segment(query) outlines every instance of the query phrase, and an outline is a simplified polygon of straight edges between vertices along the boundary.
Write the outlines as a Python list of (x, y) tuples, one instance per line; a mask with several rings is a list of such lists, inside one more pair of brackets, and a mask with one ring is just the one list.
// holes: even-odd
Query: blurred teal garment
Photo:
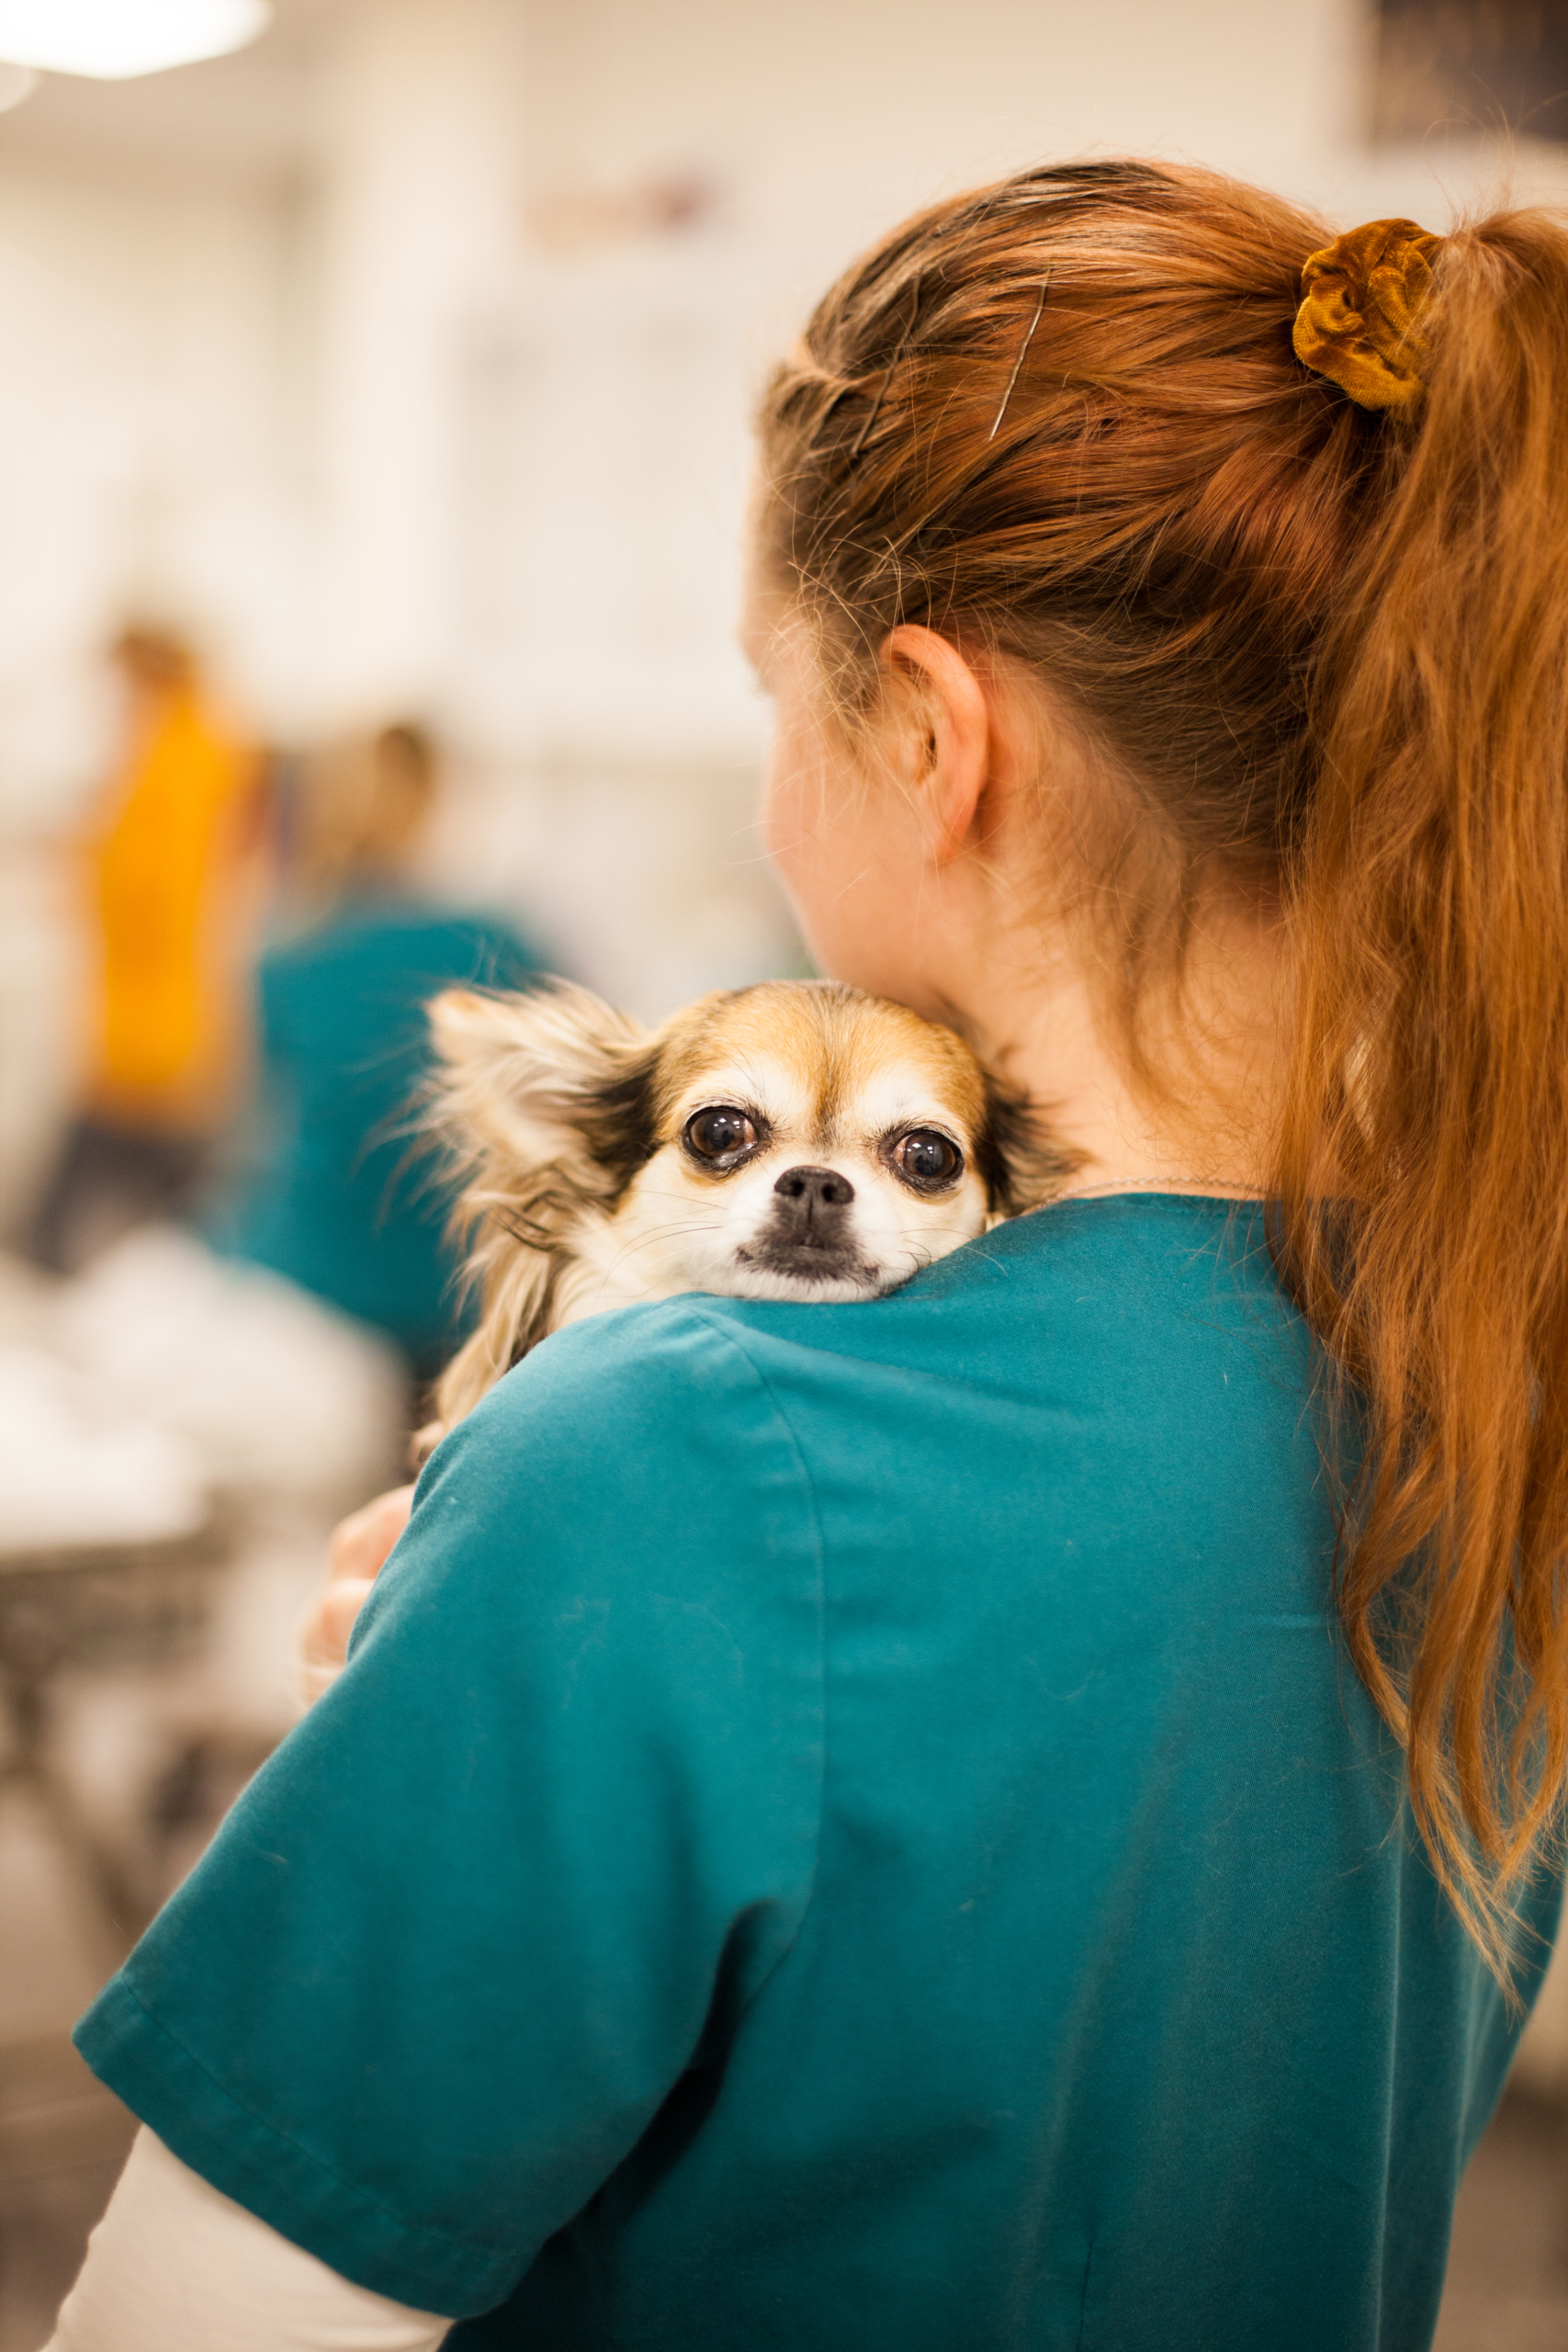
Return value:
[(421, 1377), (435, 1372), (462, 1335), (462, 1305), (454, 1284), (457, 1261), (443, 1232), (450, 1203), (433, 1154), (420, 1143), (413, 1115), (430, 1063), (423, 1008), (444, 987), (463, 984), (519, 988), (536, 976), (536, 958), (525, 942), (499, 920), (389, 896), (352, 899), (307, 933), (272, 946), (262, 957), (257, 979), (263, 1151), (232, 1209), (214, 1219), (211, 1237), (220, 1247), (274, 1270), (396, 1340)]
[[(87, 2063), (198, 2173), (351, 2278), (419, 2309), (466, 2316), (452, 2346), (592, 2352), (1418, 2352), (1431, 2338), (1458, 2177), (1496, 2097), (1518, 2030), (1430, 1875), (1407, 1815), (1401, 1762), (1348, 1661), (1330, 1598), (1334, 1535), (1308, 1405), (1313, 1344), (1277, 1287), (1257, 1210), (1219, 1201), (1134, 1195), (1060, 1205), (992, 1232), (877, 1304), (806, 1308), (691, 1297), (572, 1327), (531, 1354), (437, 1452), (339, 1680), (251, 1785), (204, 1859), (78, 2030)], [(1561, 1886), (1543, 1873), (1526, 1909), (1549, 1940)]]

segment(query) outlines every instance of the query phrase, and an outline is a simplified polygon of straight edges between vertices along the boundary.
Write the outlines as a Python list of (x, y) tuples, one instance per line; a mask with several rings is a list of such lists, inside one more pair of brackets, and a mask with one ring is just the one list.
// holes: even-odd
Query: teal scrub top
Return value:
[[(1329, 1596), (1334, 1534), (1308, 1397), (1314, 1348), (1274, 1281), (1258, 1210), (1210, 1200), (1134, 1194), (1059, 1205), (992, 1232), (879, 1303), (808, 1307), (690, 1297), (591, 1320), (551, 1338), (504, 1380), (435, 1454), (337, 1684), (286, 1741), (78, 2031), (87, 2062), (189, 2166), (350, 2278), (411, 2305), (463, 2318), (453, 2345), (548, 2352), (1319, 2352), (1427, 2346), (1436, 2318), (1456, 2183), (1500, 2087), (1517, 2028), (1435, 1885), (1409, 1824), (1398, 1758), (1345, 1657)], [(1529, 1899), (1547, 1939), (1561, 1889), (1543, 1876)]]
[(209, 1219), (209, 1236), (220, 1250), (270, 1268), (396, 1340), (420, 1377), (434, 1374), (463, 1336), (463, 1304), (457, 1281), (460, 1260), (446, 1231), (452, 1203), (438, 1163), (417, 1133), (421, 1091), (434, 1066), (424, 1008), (443, 989), (458, 984), (519, 988), (536, 976), (534, 953), (499, 917), (468, 914), (389, 893), (351, 899), (310, 930), (270, 945), (260, 961), (255, 986), (264, 1140), (257, 1162), (232, 1199)]

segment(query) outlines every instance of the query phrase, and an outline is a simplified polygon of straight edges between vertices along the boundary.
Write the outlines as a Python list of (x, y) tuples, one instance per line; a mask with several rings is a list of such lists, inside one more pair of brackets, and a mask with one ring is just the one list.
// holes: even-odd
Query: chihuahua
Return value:
[(877, 1298), (995, 1223), (1041, 1204), (1061, 1185), (1071, 1165), (1037, 1130), (1026, 1103), (1004, 1089), (955, 1035), (903, 1007), (831, 982), (776, 982), (706, 996), (650, 1034), (582, 989), (558, 982), (524, 995), (446, 992), (429, 1009), (439, 1064), (433, 1124), (451, 1156), (461, 1187), (457, 1214), (482, 1306), (478, 1329), (438, 1382), (431, 1443), (549, 1331), (604, 1310), (696, 1291), (765, 1300), (842, 1302)]

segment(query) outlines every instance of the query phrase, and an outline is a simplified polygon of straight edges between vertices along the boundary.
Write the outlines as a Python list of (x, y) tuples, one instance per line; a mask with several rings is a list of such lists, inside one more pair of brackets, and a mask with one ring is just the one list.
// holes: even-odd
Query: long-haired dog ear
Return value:
[(547, 1329), (565, 1239), (582, 1215), (608, 1209), (656, 1148), (656, 1046), (648, 1033), (584, 989), (556, 980), (524, 995), (448, 990), (428, 1008), (438, 1068), (429, 1091), (428, 1125), (445, 1152), (457, 1193), (451, 1227), (466, 1247), (466, 1277), (480, 1301), (477, 1328), (442, 1375), (434, 1398), (436, 1418), (415, 1443), (421, 1457)]
[(434, 1000), (427, 1011), (440, 1070), (434, 1091), (434, 1125), (460, 1164), (500, 1163), (517, 1174), (552, 1163), (563, 1165), (589, 1195), (616, 1191), (654, 1149), (649, 1034), (585, 989), (557, 979), (522, 995), (449, 990)]

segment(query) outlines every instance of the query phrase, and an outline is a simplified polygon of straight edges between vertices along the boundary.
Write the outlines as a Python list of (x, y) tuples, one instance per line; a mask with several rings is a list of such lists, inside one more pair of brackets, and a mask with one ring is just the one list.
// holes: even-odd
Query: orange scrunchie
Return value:
[(1330, 379), (1361, 407), (1380, 411), (1403, 407), (1420, 397), (1429, 355), (1418, 318), (1432, 284), (1432, 261), (1442, 241), (1405, 219), (1375, 220), (1345, 233), (1307, 260), (1301, 274), (1302, 300), (1292, 333), (1296, 356), (1308, 368)]

